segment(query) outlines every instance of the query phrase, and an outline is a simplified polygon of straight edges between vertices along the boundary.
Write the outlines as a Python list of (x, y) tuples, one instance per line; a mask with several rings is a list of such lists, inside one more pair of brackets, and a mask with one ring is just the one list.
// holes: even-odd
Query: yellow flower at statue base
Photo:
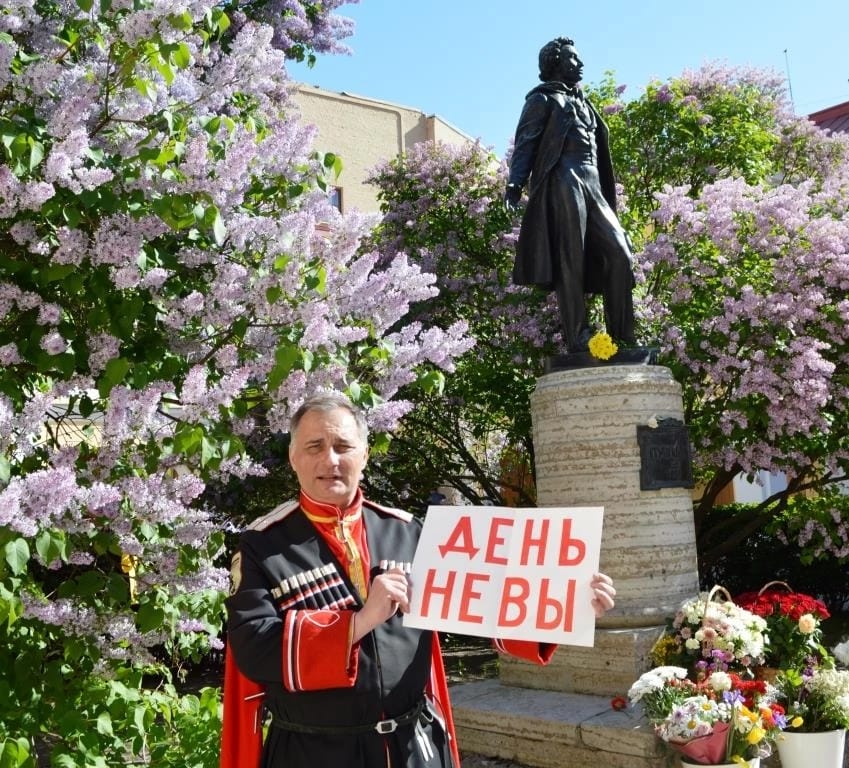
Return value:
[(607, 333), (599, 332), (590, 338), (588, 345), (589, 352), (594, 357), (601, 360), (607, 360), (615, 355), (618, 351), (618, 347), (610, 336)]

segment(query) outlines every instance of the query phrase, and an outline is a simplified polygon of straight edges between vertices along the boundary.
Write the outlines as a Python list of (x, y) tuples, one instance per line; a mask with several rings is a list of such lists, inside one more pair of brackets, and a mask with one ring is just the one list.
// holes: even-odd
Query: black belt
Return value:
[(361, 734), (373, 731), (383, 735), (392, 733), (400, 726), (409, 724), (418, 720), (426, 704), (422, 698), (411, 710), (399, 716), (378, 721), (373, 723), (349, 726), (341, 726), (309, 725), (283, 720), (275, 716), (272, 720), (272, 725), (283, 730), (302, 733), (331, 735), (329, 734)]

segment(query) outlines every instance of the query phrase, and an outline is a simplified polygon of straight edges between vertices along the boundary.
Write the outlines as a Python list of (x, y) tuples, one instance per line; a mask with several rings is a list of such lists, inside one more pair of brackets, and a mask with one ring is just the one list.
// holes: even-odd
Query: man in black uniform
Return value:
[[(302, 489), (298, 500), (282, 505), (252, 524), (242, 537), (232, 570), (233, 590), (227, 601), (229, 620), (222, 768), (299, 768), (346, 767), (460, 768), (437, 634), (403, 626), (400, 614), (409, 610), (408, 564), (412, 563), (421, 528), (420, 522), (407, 513), (365, 501), (358, 485), (368, 455), (366, 422), (361, 412), (339, 393), (328, 393), (308, 399), (292, 418), (289, 457)], [(503, 650), (542, 664), (550, 659), (555, 647), (519, 641), (503, 641)], [(598, 574), (592, 583), (597, 614), (613, 606), (614, 591), (608, 578)], [(272, 715), (265, 745), (261, 745), (260, 706)]]
[(591, 333), (587, 319), (585, 293), (602, 293), (607, 331), (619, 344), (634, 345), (633, 277), (628, 239), (616, 216), (615, 185), (605, 122), (578, 87), (584, 67), (570, 38), (558, 38), (545, 45), (539, 53), (540, 79), (544, 82), (528, 93), (516, 132), (505, 198), (508, 208), (516, 209), (524, 186), (530, 179), (528, 204), (523, 216), (512, 279), (519, 285), (534, 285), (557, 293), (564, 344), (569, 352), (586, 350)]

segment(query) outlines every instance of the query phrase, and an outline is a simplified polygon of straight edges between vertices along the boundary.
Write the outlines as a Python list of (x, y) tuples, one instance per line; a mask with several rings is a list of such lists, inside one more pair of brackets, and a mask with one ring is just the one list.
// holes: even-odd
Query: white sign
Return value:
[(590, 580), (598, 570), (603, 518), (603, 507), (569, 508), (531, 508), (435, 506), (429, 507), (411, 571), (411, 611), (403, 617), (405, 626), (500, 639), (526, 640), (583, 646), (593, 646), (595, 623)]

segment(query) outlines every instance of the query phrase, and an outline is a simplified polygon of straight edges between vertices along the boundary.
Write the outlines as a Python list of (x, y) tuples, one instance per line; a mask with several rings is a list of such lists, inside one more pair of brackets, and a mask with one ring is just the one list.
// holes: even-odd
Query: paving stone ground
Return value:
[(461, 753), (461, 768), (526, 768), (526, 766), (506, 760), (483, 756), (470, 753)]

